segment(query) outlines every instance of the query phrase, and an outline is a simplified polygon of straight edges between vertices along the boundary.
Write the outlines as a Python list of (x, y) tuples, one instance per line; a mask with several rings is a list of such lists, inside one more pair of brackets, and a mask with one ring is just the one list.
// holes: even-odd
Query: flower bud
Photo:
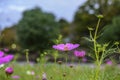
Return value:
[(63, 73), (63, 77), (66, 77), (66, 73)]
[(103, 18), (103, 15), (97, 15), (98, 18)]
[(12, 67), (7, 67), (5, 70), (7, 76), (11, 75), (14, 71)]
[(62, 61), (58, 61), (58, 64), (61, 65), (62, 63)]

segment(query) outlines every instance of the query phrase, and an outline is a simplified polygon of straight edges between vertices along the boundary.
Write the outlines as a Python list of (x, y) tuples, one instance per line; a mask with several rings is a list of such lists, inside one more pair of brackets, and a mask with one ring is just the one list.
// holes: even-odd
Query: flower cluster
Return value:
[[(61, 51), (69, 51), (79, 47), (79, 44), (65, 43), (67, 44), (63, 44), (53, 45), (53, 48)], [(75, 50), (74, 53), (75, 56), (79, 58), (83, 58), (85, 56), (86, 52), (82, 50), (82, 51)]]

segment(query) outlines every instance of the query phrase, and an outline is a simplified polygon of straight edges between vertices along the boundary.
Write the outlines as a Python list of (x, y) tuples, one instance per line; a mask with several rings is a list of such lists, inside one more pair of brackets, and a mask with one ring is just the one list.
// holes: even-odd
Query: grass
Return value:
[[(11, 76), (18, 75), (20, 76), (20, 78), (15, 80), (19, 80), (42, 80), (42, 77), (43, 73), (46, 73), (47, 80), (91, 80), (94, 74), (95, 67), (94, 69), (94, 67), (90, 67), (90, 65), (72, 65), (74, 66), (69, 65), (61, 64), (63, 65), (55, 64), (48, 63), (44, 65), (45, 64), (35, 64), (31, 66), (29, 64), (25, 64), (21, 65), (16, 63), (14, 63), (11, 65), (14, 69), (14, 73), (9, 77), (9, 79), (6, 76), (5, 71), (4, 73), (4, 68), (0, 68), (0, 80), (14, 80), (14, 79), (11, 78)], [(120, 67), (114, 66), (103, 66), (105, 67), (101, 68), (101, 71), (99, 76), (99, 80), (120, 80), (120, 75), (119, 77), (120, 73), (119, 74), (120, 70)], [(27, 71), (33, 71), (36, 73), (33, 75), (29, 75), (28, 76)]]

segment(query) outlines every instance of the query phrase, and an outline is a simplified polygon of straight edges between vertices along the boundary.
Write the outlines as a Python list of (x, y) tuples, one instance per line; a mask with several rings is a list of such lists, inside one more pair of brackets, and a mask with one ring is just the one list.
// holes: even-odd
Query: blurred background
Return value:
[(92, 27), (94, 30), (97, 23), (97, 20), (96, 15), (101, 14), (104, 16), (100, 24), (100, 30), (102, 34), (99, 39), (98, 41), (101, 43), (105, 43), (110, 42), (112, 43), (116, 41), (120, 41), (120, 0), (0, 0), (0, 48), (3, 49), (9, 49), (11, 53), (24, 53), (22, 52), (17, 52), (27, 49), (29, 49), (31, 53), (34, 53), (34, 56), (38, 56), (38, 52), (42, 53), (46, 50), (48, 50), (52, 49), (51, 45), (56, 44), (55, 40), (57, 39), (59, 35), (62, 35), (62, 39), (61, 42), (66, 43), (66, 42), (79, 43), (81, 48), (86, 49), (87, 49), (90, 44), (85, 40), (82, 38), (85, 36), (89, 36), (89, 34), (88, 27)]

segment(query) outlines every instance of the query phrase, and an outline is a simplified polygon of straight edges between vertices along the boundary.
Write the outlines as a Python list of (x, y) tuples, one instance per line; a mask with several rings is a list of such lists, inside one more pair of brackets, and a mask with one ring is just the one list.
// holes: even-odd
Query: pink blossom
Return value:
[(106, 63), (108, 65), (112, 65), (112, 61), (111, 60), (107, 60)]
[(17, 80), (21, 77), (20, 76), (16, 75), (15, 75), (11, 77), (14, 79)]
[(80, 46), (79, 45), (79, 44), (65, 43), (67, 44), (63, 44), (53, 45), (53, 48), (61, 51), (69, 51), (74, 49)]
[(2, 51), (0, 51), (0, 58), (4, 56), (4, 52)]
[(15, 56), (11, 55), (4, 56), (4, 52), (2, 51), (0, 51), (0, 64), (2, 64), (10, 62), (14, 57)]
[(15, 57), (12, 55), (6, 55), (8, 56), (1, 57), (0, 60), (0, 64), (8, 63)]
[(11, 75), (14, 71), (12, 67), (7, 67), (5, 70), (5, 71), (7, 75)]
[(7, 52), (10, 50), (8, 48), (4, 48), (4, 51)]
[(75, 50), (74, 53), (75, 56), (79, 58), (84, 57), (86, 53), (84, 52), (86, 51), (81, 51)]

